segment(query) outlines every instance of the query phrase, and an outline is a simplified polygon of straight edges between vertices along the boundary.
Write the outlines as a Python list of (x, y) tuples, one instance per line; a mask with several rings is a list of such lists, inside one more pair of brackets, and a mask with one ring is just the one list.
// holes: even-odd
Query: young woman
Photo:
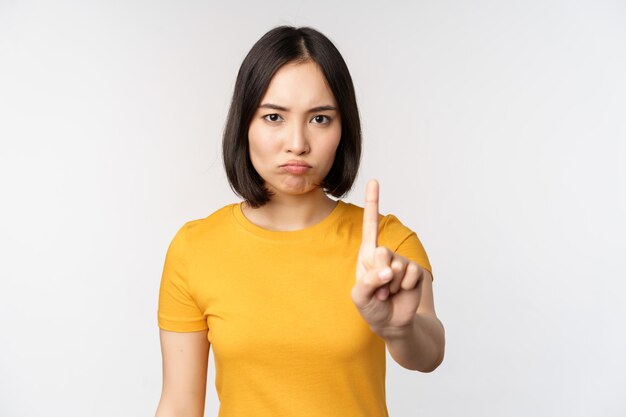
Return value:
[(163, 363), (163, 390), (156, 417), (203, 417), (209, 347), (213, 346), (220, 417), (309, 416), (388, 416), (385, 399), (385, 347), (402, 367), (431, 373), (444, 358), (445, 331), (434, 310), (431, 264), (416, 234), (391, 214), (378, 214), (378, 181), (368, 181), (364, 208), (339, 199), (350, 190), (357, 175), (361, 152), (360, 122), (352, 80), (344, 60), (330, 40), (313, 28), (281, 26), (268, 31), (251, 49), (239, 70), (223, 139), (224, 164), (231, 188), (243, 201), (224, 206), (205, 218), (187, 221), (175, 235), (167, 251), (160, 287), (158, 317)]

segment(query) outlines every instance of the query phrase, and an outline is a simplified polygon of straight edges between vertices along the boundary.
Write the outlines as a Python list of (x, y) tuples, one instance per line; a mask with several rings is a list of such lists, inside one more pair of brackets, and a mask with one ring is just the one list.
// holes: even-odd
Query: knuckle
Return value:
[(383, 246), (377, 246), (375, 250), (375, 257), (380, 260), (391, 260), (393, 253), (387, 248)]

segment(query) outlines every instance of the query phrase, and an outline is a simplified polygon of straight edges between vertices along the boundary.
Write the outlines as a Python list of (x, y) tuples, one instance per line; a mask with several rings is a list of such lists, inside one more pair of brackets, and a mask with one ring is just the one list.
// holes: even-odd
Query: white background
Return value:
[[(387, 393), (390, 416), (626, 416), (626, 306), (624, 302), (626, 258), (626, 3), (615, 1), (418, 1), (390, 3), (354, 1), (211, 2), (205, 1), (0, 1), (0, 254), (0, 415), (8, 417), (151, 416), (155, 412), (161, 389), (161, 362), (156, 315), (158, 288), (167, 244), (184, 221), (201, 218), (228, 203), (239, 201), (229, 188), (221, 162), (221, 137), (238, 67), (256, 39), (279, 24), (314, 27), (328, 36), (341, 51), (353, 75), (363, 123), (364, 151), (360, 175), (347, 201), (362, 205), (365, 181), (377, 177), (381, 186), (381, 213), (393, 213), (419, 234), (433, 266), (436, 310), (446, 329), (446, 359), (434, 373), (426, 374), (403, 369), (388, 356)], [(210, 354), (206, 416), (217, 416), (218, 404)]]

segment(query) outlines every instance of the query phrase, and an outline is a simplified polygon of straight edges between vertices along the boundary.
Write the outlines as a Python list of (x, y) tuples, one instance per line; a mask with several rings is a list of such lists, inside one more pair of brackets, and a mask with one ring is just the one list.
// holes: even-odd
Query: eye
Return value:
[[(263, 116), (263, 119), (270, 122), (276, 122), (278, 117), (280, 117), (278, 114), (274, 113), (272, 114), (270, 114)], [(269, 120), (268, 118), (269, 116)]]
[[(319, 123), (316, 124), (326, 124), (330, 123), (330, 117), (325, 115), (318, 115), (314, 117), (313, 120), (315, 120)], [(321, 123), (320, 118), (324, 118), (328, 121), (324, 122), (322, 122)]]

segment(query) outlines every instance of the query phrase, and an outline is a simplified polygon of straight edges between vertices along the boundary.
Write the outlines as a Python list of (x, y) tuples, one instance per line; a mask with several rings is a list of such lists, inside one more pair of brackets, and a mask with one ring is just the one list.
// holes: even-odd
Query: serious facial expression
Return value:
[[(319, 66), (315, 62), (310, 61), (305, 63), (289, 63), (280, 68), (274, 75), (249, 126), (248, 134), (250, 158), (255, 169), (265, 181), (265, 186), (276, 194), (303, 194), (316, 189), (332, 167), (335, 155), (341, 136), (341, 121), (336, 101)], [(301, 166), (284, 166), (289, 163), (305, 164)]]

